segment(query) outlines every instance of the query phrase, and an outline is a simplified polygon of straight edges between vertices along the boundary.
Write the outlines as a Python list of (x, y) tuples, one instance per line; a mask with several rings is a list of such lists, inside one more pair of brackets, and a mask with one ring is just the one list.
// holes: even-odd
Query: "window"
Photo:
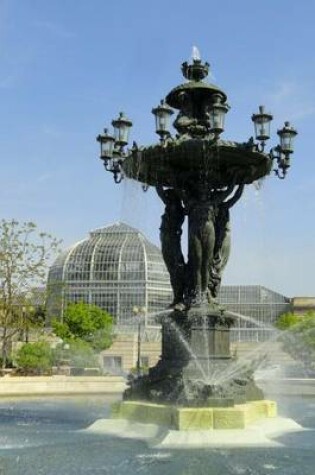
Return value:
[(147, 356), (140, 356), (140, 366), (143, 368), (148, 368), (149, 366), (149, 357)]
[(120, 356), (104, 356), (103, 359), (103, 367), (105, 372), (112, 374), (121, 374), (122, 372), (122, 357)]

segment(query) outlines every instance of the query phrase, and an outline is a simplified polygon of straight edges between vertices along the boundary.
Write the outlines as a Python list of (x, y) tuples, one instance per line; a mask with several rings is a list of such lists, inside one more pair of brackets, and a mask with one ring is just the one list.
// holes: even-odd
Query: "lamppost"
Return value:
[[(181, 69), (186, 82), (172, 89), (153, 111), (159, 143), (140, 148), (134, 141), (132, 149), (126, 150), (132, 123), (122, 112), (113, 122), (114, 135), (109, 134), (107, 129), (97, 137), (101, 150), (100, 157), (107, 171), (113, 174), (116, 183), (120, 183), (124, 176), (142, 183), (145, 190), (149, 186), (154, 186), (165, 207), (160, 229), (162, 253), (169, 273), (174, 296), (171, 306), (173, 312), (162, 320), (162, 356), (156, 367), (150, 369), (148, 377), (142, 376), (142, 383), (130, 388), (127, 397), (144, 396), (152, 400), (167, 401), (171, 399), (187, 403), (201, 399), (210, 391), (200, 384), (200, 369), (202, 373), (210, 368), (217, 374), (225, 370), (230, 361), (229, 329), (234, 319), (218, 306), (217, 297), (223, 272), (229, 258), (231, 237), (230, 226), (230, 210), (241, 197), (245, 186), (269, 174), (273, 170), (278, 178), (285, 179), (294, 149), (293, 144), (297, 132), (288, 122), (277, 131), (280, 143), (266, 152), (266, 143), (270, 137), (270, 125), (273, 117), (262, 105), (251, 118), (254, 124), (255, 136), (242, 143), (220, 139), (225, 127), (225, 117), (230, 107), (227, 103), (227, 95), (218, 86), (205, 82), (209, 69), (209, 63), (202, 62), (198, 50), (194, 48), (192, 61), (183, 63)], [(188, 220), (188, 255), (186, 260), (181, 247), (182, 225)], [(219, 394), (230, 394), (233, 389), (239, 400), (240, 390), (236, 381)], [(176, 132), (173, 137), (170, 132), (170, 120), (175, 108), (178, 112), (173, 123)], [(244, 398), (246, 392), (244, 383), (242, 391)]]
[(136, 366), (137, 376), (139, 377), (141, 374), (141, 334), (142, 320), (145, 319), (146, 313), (146, 308), (144, 307), (140, 307), (134, 306), (133, 309), (133, 313), (137, 319), (137, 359)]
[(21, 309), (22, 317), (22, 329), (21, 333), (25, 339), (25, 343), (29, 343), (29, 338), (30, 328), (33, 322), (35, 309), (33, 306), (29, 305), (25, 306), (24, 304)]

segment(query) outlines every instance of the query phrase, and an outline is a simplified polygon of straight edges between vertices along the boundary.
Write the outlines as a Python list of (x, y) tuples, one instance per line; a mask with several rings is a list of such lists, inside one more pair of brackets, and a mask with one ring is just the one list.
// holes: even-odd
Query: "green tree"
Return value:
[(52, 323), (52, 326), (56, 335), (60, 337), (65, 342), (72, 342), (78, 340), (88, 343), (92, 349), (98, 352), (107, 348), (112, 344), (112, 337), (113, 319), (108, 313), (97, 306), (80, 302), (78, 303), (69, 303), (64, 312), (63, 321), (55, 319)]
[(280, 316), (277, 320), (275, 324), (276, 327), (280, 330), (286, 330), (291, 327), (299, 323), (300, 321), (300, 317), (299, 317), (293, 313), (285, 313)]
[(53, 354), (52, 350), (47, 342), (43, 342), (39, 341), (34, 343), (27, 343), (23, 344), (17, 352), (15, 357), (15, 361), (18, 367), (22, 369), (25, 373), (39, 374), (46, 373), (51, 370), (52, 365), (53, 361)]
[(13, 336), (28, 329), (34, 324), (34, 319), (38, 323), (33, 311), (32, 294), (33, 290), (45, 284), (48, 262), (58, 250), (60, 242), (48, 233), (40, 232), (35, 224), (31, 222), (20, 223), (15, 220), (8, 221), (3, 219), (0, 223), (0, 326), (2, 330), (0, 337), (0, 349), (2, 361), (2, 367), (5, 367), (10, 345)]
[[(315, 351), (315, 312), (307, 312), (302, 318), (300, 322), (296, 326), (292, 327), (292, 333), (300, 335), (303, 340), (305, 344), (311, 351)], [(315, 359), (314, 362), (315, 364)]]
[(288, 352), (293, 358), (303, 365), (306, 373), (313, 372), (315, 369), (315, 312), (307, 312), (305, 315), (299, 316), (292, 314), (285, 314), (279, 318), (276, 325), (282, 332), (280, 339), (283, 344), (284, 350)]

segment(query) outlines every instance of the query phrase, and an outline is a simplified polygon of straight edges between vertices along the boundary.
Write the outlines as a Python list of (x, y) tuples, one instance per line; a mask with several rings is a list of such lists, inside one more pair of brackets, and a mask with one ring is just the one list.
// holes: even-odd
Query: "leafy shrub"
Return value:
[(283, 331), (280, 337), (280, 341), (282, 341), (284, 350), (288, 352), (291, 356), (303, 366), (305, 374), (313, 374), (315, 370), (315, 314), (312, 312), (308, 312), (304, 315), (299, 316), (292, 314), (285, 314), (278, 319), (276, 326)]
[(285, 330), (292, 327), (297, 324), (301, 321), (301, 317), (299, 317), (296, 315), (292, 313), (285, 313), (280, 316), (277, 320), (275, 326), (280, 330)]
[(113, 319), (108, 313), (97, 306), (84, 303), (85, 302), (79, 302), (77, 303), (70, 303), (66, 308), (64, 314), (63, 321), (55, 320), (52, 323), (55, 334), (61, 338), (65, 342), (69, 343), (80, 340), (89, 344), (94, 350), (98, 352), (107, 348), (112, 344), (112, 331)]
[(37, 374), (50, 373), (53, 361), (53, 353), (48, 343), (44, 342), (36, 342), (34, 343), (26, 343), (17, 351), (15, 359), (17, 365), (24, 373), (29, 374)]

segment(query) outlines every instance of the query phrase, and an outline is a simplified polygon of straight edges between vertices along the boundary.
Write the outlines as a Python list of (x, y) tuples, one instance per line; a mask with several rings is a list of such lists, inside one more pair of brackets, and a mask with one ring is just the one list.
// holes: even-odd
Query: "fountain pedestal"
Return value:
[(244, 429), (249, 425), (260, 419), (273, 418), (277, 412), (276, 402), (264, 400), (263, 392), (256, 386), (250, 371), (245, 375), (233, 369), (236, 362), (230, 353), (230, 328), (233, 323), (233, 319), (218, 309), (206, 307), (192, 308), (185, 312), (173, 312), (162, 320), (162, 355), (157, 365), (149, 370), (149, 374), (130, 380), (129, 387), (124, 394), (124, 401), (116, 404), (112, 407), (112, 417), (148, 424), (153, 424), (177, 431), (201, 431), (219, 429)]
[(171, 429), (177, 431), (197, 431), (231, 429), (244, 429), (256, 421), (263, 419), (275, 418), (277, 415), (277, 406), (274, 401), (264, 400), (260, 400), (237, 405), (233, 407), (180, 407), (169, 404), (158, 404), (150, 402), (140, 401), (127, 401), (113, 404), (111, 414), (112, 418), (121, 419), (147, 424), (153, 424)]
[(134, 378), (129, 381), (129, 387), (124, 394), (124, 400), (142, 400), (164, 404), (174, 404), (187, 407), (229, 407), (249, 401), (263, 399), (263, 393), (255, 384), (251, 373), (233, 376), (233, 366), (235, 362), (230, 353), (230, 328), (233, 323), (233, 319), (218, 308), (205, 305), (192, 308), (185, 312), (175, 311), (162, 319), (162, 353), (158, 364), (149, 370), (149, 374)]

